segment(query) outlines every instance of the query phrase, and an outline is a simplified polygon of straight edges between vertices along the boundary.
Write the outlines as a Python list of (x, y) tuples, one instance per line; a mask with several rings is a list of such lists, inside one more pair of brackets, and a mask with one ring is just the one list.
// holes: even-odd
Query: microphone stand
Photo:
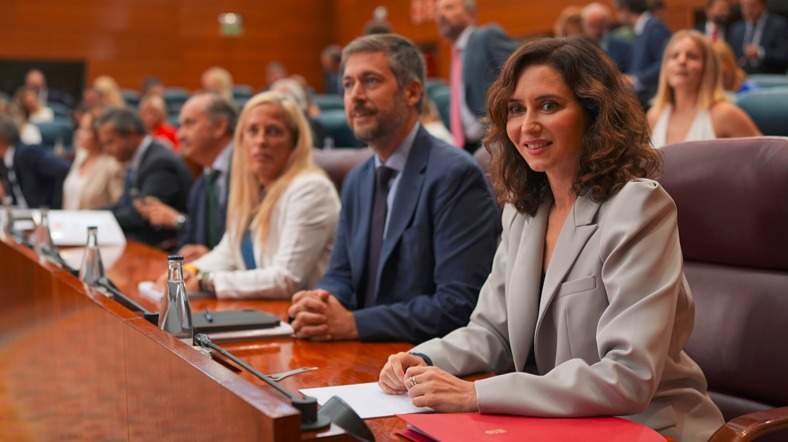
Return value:
[(290, 399), (292, 405), (300, 411), (302, 417), (301, 426), (301, 431), (314, 431), (329, 426), (332, 420), (325, 416), (318, 415), (318, 405), (317, 401), (314, 397), (306, 396), (301, 397), (291, 392), (265, 374), (261, 373), (244, 361), (214, 343), (207, 335), (201, 333), (194, 336), (194, 343), (202, 347), (214, 350), (243, 368), (248, 372), (263, 381), (284, 396)]

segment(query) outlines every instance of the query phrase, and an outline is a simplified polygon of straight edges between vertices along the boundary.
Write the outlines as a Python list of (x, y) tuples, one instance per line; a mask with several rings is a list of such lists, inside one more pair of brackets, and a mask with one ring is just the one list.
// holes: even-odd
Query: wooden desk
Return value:
[[(0, 440), (39, 440), (62, 439), (89, 440), (351, 440), (337, 426), (318, 433), (300, 433), (300, 414), (279, 394), (252, 376), (236, 373), (168, 335), (103, 295), (87, 291), (77, 279), (47, 263), (41, 263), (32, 251), (0, 239), (0, 383)], [(410, 348), (406, 343), (371, 343), (349, 342), (318, 343), (288, 338), (271, 338), (221, 344), (265, 374), (302, 366), (316, 366), (320, 368), (282, 381), (290, 389), (375, 381), (387, 355)], [(131, 242), (107, 273), (120, 289), (151, 310), (159, 307), (137, 293), (137, 282), (156, 278), (167, 266), (165, 253)], [(257, 308), (285, 317), (288, 301), (236, 301), (194, 300), (193, 309)], [(391, 433), (406, 426), (397, 418), (370, 419), (368, 423), (379, 441), (395, 438)]]

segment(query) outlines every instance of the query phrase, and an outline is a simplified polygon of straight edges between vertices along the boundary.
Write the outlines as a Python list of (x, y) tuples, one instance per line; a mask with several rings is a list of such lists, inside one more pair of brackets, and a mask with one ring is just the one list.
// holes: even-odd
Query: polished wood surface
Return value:
[(710, 438), (710, 442), (748, 442), (759, 438), (768, 434), (780, 431), (788, 431), (788, 407), (781, 407), (772, 409), (750, 413), (733, 419), (727, 423), (721, 428)]
[[(170, 336), (102, 294), (87, 290), (77, 279), (47, 263), (40, 262), (33, 251), (0, 240), (0, 264), (4, 270), (0, 277), (0, 301), (5, 307), (0, 313), (0, 440), (40, 440), (63, 439), (96, 440), (349, 440), (336, 425), (317, 433), (299, 433), (300, 416), (285, 399), (261, 381), (245, 373), (239, 373)], [(345, 342), (321, 343), (282, 337), (219, 343), (265, 374), (303, 366), (318, 366), (319, 370), (288, 378), (282, 384), (293, 389), (374, 381), (388, 354), (409, 349), (409, 344)], [(136, 288), (138, 281), (155, 279), (166, 267), (165, 253), (131, 242), (118, 261), (108, 269), (108, 275), (121, 289), (149, 310), (158, 310), (157, 304), (139, 295)], [(214, 299), (196, 299), (192, 303), (193, 310), (249, 308), (261, 309), (285, 318), (287, 301), (218, 301)], [(391, 439), (394, 431), (404, 428), (404, 422), (395, 417), (367, 421), (379, 441)]]

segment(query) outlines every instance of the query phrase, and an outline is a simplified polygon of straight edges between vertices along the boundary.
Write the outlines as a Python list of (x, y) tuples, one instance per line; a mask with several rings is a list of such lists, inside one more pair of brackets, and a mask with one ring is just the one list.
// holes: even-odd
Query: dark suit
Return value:
[(662, 21), (652, 16), (647, 20), (642, 33), (637, 35), (633, 43), (631, 61), (627, 73), (636, 77), (638, 84), (637, 91), (642, 103), (653, 97), (656, 92), (663, 52), (671, 36), (671, 32)]
[(153, 196), (180, 212), (185, 212), (191, 183), (191, 173), (181, 159), (168, 148), (156, 141), (152, 141), (144, 153), (137, 169), (128, 171), (131, 178), (127, 179), (123, 194), (118, 202), (111, 209), (128, 238), (134, 240), (157, 246), (170, 242), (174, 243), (178, 231), (171, 229), (160, 229), (151, 225), (141, 216), (133, 205), (134, 189), (137, 197)]
[(619, 68), (621, 72), (627, 72), (632, 55), (632, 45), (628, 42), (612, 35), (606, 35), (602, 41), (601, 46), (615, 63)]
[[(211, 249), (217, 244), (209, 244), (208, 231), (208, 207), (206, 194), (208, 181), (208, 175), (202, 174), (194, 183), (189, 194), (189, 198), (187, 208), (188, 217), (187, 222), (179, 239), (179, 245), (196, 244), (204, 245)], [(226, 223), (227, 202), (229, 201), (230, 175), (228, 172), (225, 179), (224, 196), (220, 198), (217, 218), (217, 233), (216, 242), (218, 243), (225, 231)]]
[[(40, 146), (30, 146), (19, 144), (15, 146), (13, 158), (13, 168), (17, 183), (29, 208), (47, 207), (54, 209), (60, 209), (62, 202), (62, 188), (63, 182), (69, 171), (70, 166), (67, 162), (50, 151)], [(13, 204), (20, 204), (12, 193)]]
[(397, 188), (377, 271), (379, 283), (374, 305), (357, 310), (364, 299), (363, 290), (367, 275), (367, 252), (374, 193), (375, 165), (373, 157), (352, 170), (343, 186), (341, 214), (329, 267), (319, 287), (329, 291), (354, 313), (360, 340), (402, 340), (417, 343), (432, 337), (442, 336), (453, 329), (466, 324), (476, 303), (480, 288), (489, 272), (497, 241), (498, 214), (490, 191), (478, 166), (468, 154), (433, 137), (421, 127), (417, 133)]
[[(764, 55), (762, 59), (745, 63), (743, 67), (747, 73), (764, 73), (785, 74), (788, 67), (788, 24), (783, 16), (768, 14), (766, 18), (760, 40), (760, 45), (763, 49)], [(728, 41), (738, 60), (743, 59), (746, 29), (746, 21), (739, 21), (733, 25), (728, 37)]]
[(504, 32), (498, 25), (493, 24), (475, 28), (470, 35), (463, 53), (463, 63), (462, 76), (466, 103), (471, 112), (479, 118), (486, 116), (486, 95), (489, 88), (497, 77), (502, 66), (517, 46)]

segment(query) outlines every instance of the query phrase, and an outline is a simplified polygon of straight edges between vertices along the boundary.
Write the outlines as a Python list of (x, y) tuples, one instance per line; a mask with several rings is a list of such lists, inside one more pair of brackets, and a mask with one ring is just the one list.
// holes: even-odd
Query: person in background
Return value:
[(452, 58), (450, 76), (450, 130), (455, 140), (454, 144), (472, 153), (478, 148), (483, 134), (483, 128), (480, 121), (486, 114), (486, 94), (490, 86), (497, 76), (501, 66), (515, 48), (515, 44), (498, 25), (475, 26), (476, 4), (475, 0), (438, 0), (436, 6), (436, 23), (440, 34), (452, 43)]
[(158, 96), (163, 97), (165, 88), (163, 83), (159, 78), (155, 76), (149, 75), (144, 78), (141, 93), (141, 97), (152, 96)]
[(700, 23), (696, 26), (696, 30), (706, 36), (713, 43), (720, 41), (726, 41), (726, 32), (731, 13), (730, 8), (730, 0), (707, 0), (705, 8), (705, 21)]
[(325, 270), (329, 258), (339, 212), (339, 201), (335, 187), (322, 170), (313, 163), (311, 134), (302, 110), (287, 96), (273, 92), (264, 92), (253, 97), (247, 102), (240, 116), (234, 139), (236, 151), (233, 156), (227, 229), (218, 245), (210, 252), (184, 268), (187, 291), (212, 293), (221, 298), (267, 298), (288, 299), (297, 291), (314, 287)]
[(670, 40), (666, 49), (661, 69), (658, 91), (648, 115), (648, 121), (652, 131), (652, 145), (657, 148), (678, 142), (719, 138), (757, 136), (760, 132), (748, 115), (729, 101), (722, 87), (722, 76), (719, 61), (708, 40), (699, 31), (678, 31)]
[(553, 33), (555, 37), (566, 37), (580, 35), (583, 33), (581, 10), (579, 7), (573, 6), (569, 6), (562, 10), (554, 25)]
[(179, 211), (185, 211), (191, 180), (191, 173), (181, 159), (168, 148), (147, 135), (142, 121), (136, 111), (126, 108), (109, 108), (100, 115), (95, 123), (99, 139), (103, 149), (127, 168), (122, 196), (117, 203), (109, 207), (128, 239), (141, 242), (167, 250), (176, 245), (177, 233), (176, 229), (161, 229), (149, 223), (139, 212), (133, 201), (139, 198), (154, 197)]
[(18, 91), (16, 95), (17, 106), (21, 111), (25, 122), (35, 123), (44, 122), (50, 122), (54, 120), (54, 114), (52, 110), (41, 103), (34, 89), (26, 87), (22, 87)]
[(38, 127), (25, 119), (24, 114), (20, 111), (15, 102), (11, 100), (4, 94), (0, 92), (0, 115), (4, 115), (10, 118), (16, 123), (19, 133), (19, 140), (21, 144), (30, 145), (37, 145), (42, 143), (42, 135)]
[(270, 88), (276, 81), (287, 78), (288, 75), (287, 70), (283, 63), (276, 61), (272, 61), (265, 66), (265, 72), (266, 90), (270, 89)]
[[(667, 437), (684, 442), (706, 441), (725, 421), (707, 393), (705, 375), (684, 350), (695, 317), (692, 299), (684, 274), (675, 203), (654, 178), (658, 173), (660, 157), (649, 145), (647, 124), (634, 93), (626, 86), (614, 64), (596, 45), (584, 38), (534, 40), (521, 46), (509, 60), (489, 93), (490, 129), (484, 143), (491, 152), (491, 175), (501, 203), (505, 203), (502, 217), (503, 233), (491, 270), (468, 325), (389, 358), (379, 375), (379, 386), (387, 394), (407, 394), (415, 406), (427, 406), (438, 412), (474, 412), (541, 417), (621, 416), (648, 425)], [(492, 372), (496, 375), (469, 382), (458, 377), (479, 372)]]
[(186, 213), (183, 213), (153, 197), (149, 197), (139, 200), (135, 205), (139, 213), (151, 224), (160, 228), (175, 229), (179, 231), (178, 244), (180, 248), (178, 252), (187, 263), (204, 255), (217, 245), (225, 232), (226, 217), (230, 186), (230, 174), (233, 151), (232, 140), (237, 118), (235, 106), (221, 95), (204, 92), (190, 97), (184, 104), (180, 111), (178, 137), (182, 147), (182, 154), (203, 167), (203, 172), (191, 188)]
[(498, 218), (495, 205), (483, 174), (476, 162), (465, 152), (433, 138), (418, 122), (424, 95), (425, 67), (420, 50), (409, 40), (395, 34), (378, 34), (355, 38), (343, 51), (343, 80), (345, 110), (348, 122), (356, 138), (370, 145), (375, 155), (353, 169), (343, 183), (342, 209), (329, 268), (316, 289), (296, 293), (288, 312), (296, 337), (321, 340), (357, 339), (420, 342), (431, 337), (442, 335), (466, 322), (476, 300), (481, 282), (488, 271), (497, 239)]
[(215, 93), (232, 102), (233, 98), (233, 80), (230, 72), (221, 67), (215, 66), (206, 70), (201, 77), (201, 85), (202, 91)]
[(112, 107), (124, 107), (125, 103), (119, 87), (115, 80), (109, 76), (103, 75), (95, 79), (93, 83), (93, 88), (99, 93), (99, 102), (98, 107), (105, 109)]
[(627, 72), (629, 63), (631, 58), (631, 44), (628, 42), (611, 34), (610, 30), (612, 22), (612, 14), (608, 6), (597, 2), (592, 2), (584, 7), (581, 11), (583, 34), (601, 47), (613, 60), (622, 72)]
[(735, 23), (731, 28), (728, 41), (744, 70), (750, 74), (756, 73), (785, 74), (788, 67), (788, 23), (784, 17), (768, 13), (766, 6), (766, 0), (740, 0), (742, 20)]
[(292, 78), (285, 78), (276, 81), (271, 86), (269, 90), (275, 92), (288, 96), (296, 103), (303, 112), (309, 124), (312, 135), (312, 138), (315, 148), (321, 148), (324, 146), (325, 130), (319, 122), (310, 115), (310, 104), (308, 98), (308, 93), (305, 91), (300, 82)]
[(336, 44), (325, 47), (321, 53), (321, 66), (323, 71), (324, 87), (323, 93), (337, 95), (342, 94), (340, 77), (341, 75), (340, 68), (342, 48)]
[(45, 74), (40, 69), (31, 69), (26, 73), (24, 86), (35, 91), (40, 103), (45, 106), (50, 102), (54, 102), (62, 104), (70, 108), (73, 103), (73, 98), (68, 94), (58, 90), (51, 90), (48, 88)]
[(81, 210), (98, 209), (110, 206), (116, 203), (122, 195), (125, 170), (116, 160), (104, 152), (99, 142), (95, 126), (95, 113), (87, 111), (83, 113), (79, 120), (75, 138), (76, 155), (63, 185), (63, 210)]
[(179, 144), (176, 132), (178, 130), (167, 122), (167, 115), (165, 102), (161, 96), (157, 95), (146, 95), (141, 100), (139, 106), (139, 113), (148, 132), (152, 137), (169, 145), (173, 150), (177, 152), (179, 148)]
[(671, 33), (665, 24), (658, 18), (652, 15), (649, 9), (649, 4), (647, 0), (615, 0), (618, 16), (623, 23), (633, 28), (636, 36), (632, 46), (631, 58), (625, 77), (635, 90), (643, 106), (647, 107), (649, 101), (656, 92), (663, 52)]
[(0, 114), (0, 199), (10, 197), (13, 205), (18, 207), (29, 208), (47, 207), (53, 209), (61, 208), (62, 186), (69, 169), (68, 163), (47, 149), (35, 146), (28, 146), (20, 143), (19, 132), (16, 122), (11, 116)]
[(712, 43), (712, 48), (719, 59), (722, 73), (722, 85), (724, 90), (729, 94), (736, 94), (749, 92), (758, 88), (753, 82), (748, 79), (745, 71), (740, 67), (730, 46), (725, 41), (719, 40)]

